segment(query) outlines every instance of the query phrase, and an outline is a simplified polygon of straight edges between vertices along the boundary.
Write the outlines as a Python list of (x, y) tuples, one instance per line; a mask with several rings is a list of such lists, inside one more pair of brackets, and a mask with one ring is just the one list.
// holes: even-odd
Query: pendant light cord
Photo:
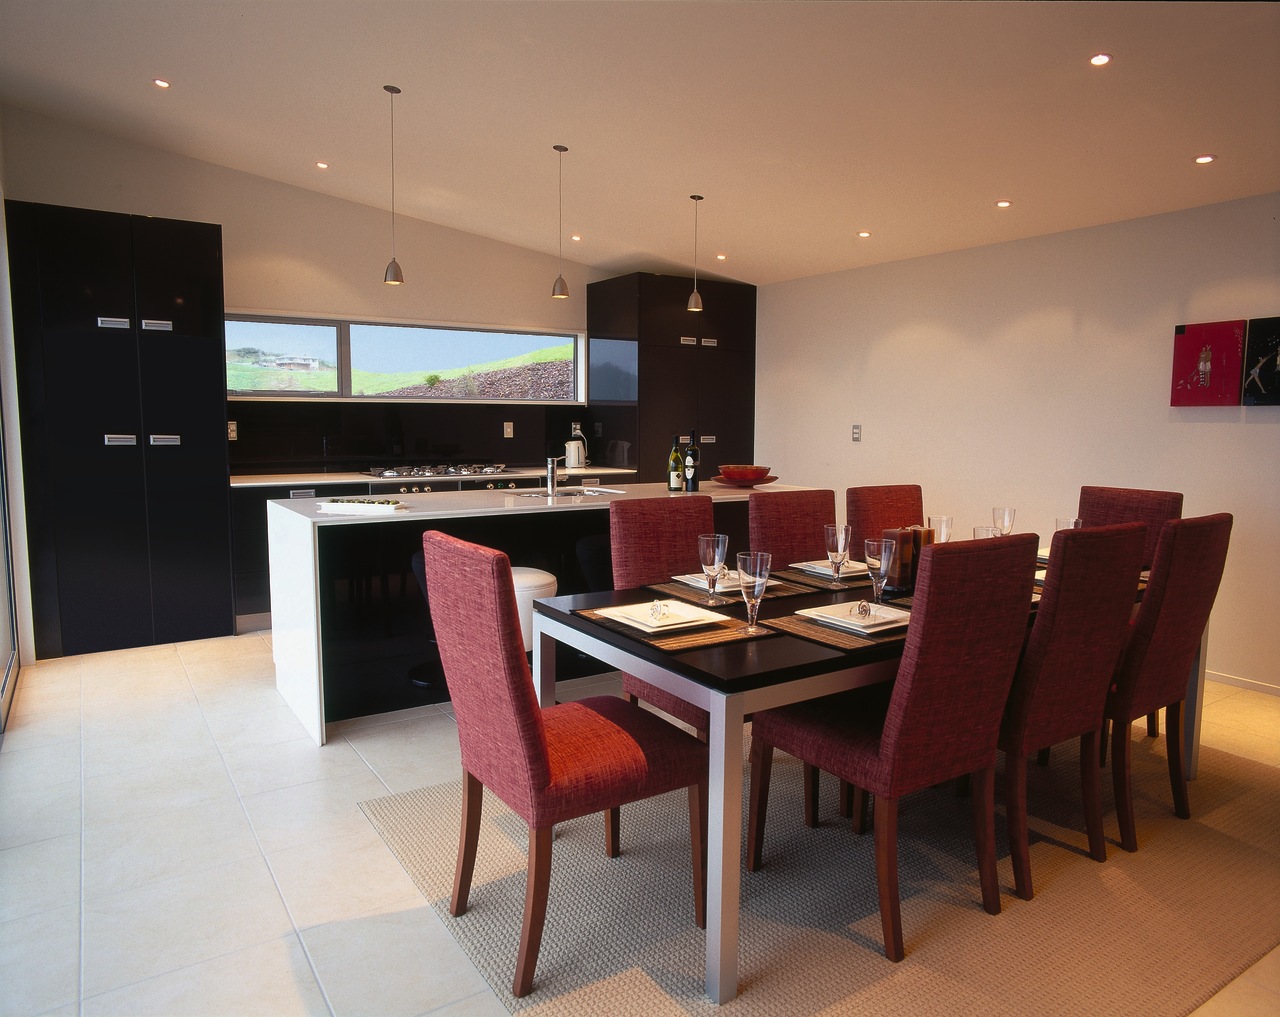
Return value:
[(386, 86), (391, 98), (390, 109), (391, 168), (391, 224), (392, 256), (394, 261), (396, 257), (395, 224), (395, 144), (394, 121), (394, 95), (401, 90), (392, 86)]

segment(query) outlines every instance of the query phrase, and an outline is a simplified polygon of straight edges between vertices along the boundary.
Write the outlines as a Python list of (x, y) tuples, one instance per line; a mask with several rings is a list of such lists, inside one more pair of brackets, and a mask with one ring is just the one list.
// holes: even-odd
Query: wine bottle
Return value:
[(689, 442), (684, 450), (684, 468), (685, 490), (689, 492), (697, 492), (699, 488), (698, 467), (700, 454), (697, 442), (696, 430), (691, 430)]
[(674, 492), (682, 491), (684, 486), (684, 467), (679, 445), (679, 435), (673, 435), (668, 460), (668, 490)]

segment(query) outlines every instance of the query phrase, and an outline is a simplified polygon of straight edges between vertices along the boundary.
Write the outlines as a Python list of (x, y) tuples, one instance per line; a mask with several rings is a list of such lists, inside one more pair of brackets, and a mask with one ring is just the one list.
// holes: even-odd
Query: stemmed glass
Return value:
[(698, 536), (698, 548), (700, 561), (708, 586), (708, 604), (715, 604), (717, 580), (725, 570), (725, 559), (727, 554), (728, 534), (704, 534)]
[(756, 625), (760, 601), (766, 589), (771, 565), (771, 555), (765, 552), (749, 551), (737, 553), (736, 559), (743, 597), (747, 608), (747, 633), (754, 635), (766, 630)]
[(928, 521), (929, 527), (934, 530), (934, 541), (937, 543), (944, 543), (949, 540), (951, 533), (953, 521), (953, 517), (949, 516), (929, 516)]
[(1008, 535), (1012, 528), (1014, 521), (1015, 513), (1015, 509), (1011, 507), (996, 507), (992, 509), (993, 515), (993, 523), (1000, 531), (1001, 535)]
[(850, 525), (825, 524), (824, 529), (825, 543), (827, 556), (831, 564), (833, 575), (833, 581), (838, 581), (844, 563), (848, 558), (852, 531)]
[(868, 568), (868, 573), (872, 583), (874, 603), (878, 605), (882, 603), (882, 593), (890, 571), (897, 543), (890, 539), (866, 539), (864, 549), (864, 555)]

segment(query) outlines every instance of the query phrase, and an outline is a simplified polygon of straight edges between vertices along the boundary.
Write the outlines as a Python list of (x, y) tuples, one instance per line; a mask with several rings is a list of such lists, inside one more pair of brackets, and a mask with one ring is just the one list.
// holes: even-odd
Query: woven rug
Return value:
[(1029, 766), (1034, 900), (1014, 897), (1003, 818), (997, 820), (1003, 912), (991, 917), (981, 909), (968, 802), (946, 786), (907, 797), (900, 805), (900, 874), (906, 959), (895, 965), (883, 957), (871, 834), (857, 837), (837, 814), (835, 781), (823, 774), (818, 830), (802, 826), (799, 763), (776, 754), (762, 871), (743, 874), (740, 996), (720, 1008), (703, 993), (705, 935), (694, 926), (685, 793), (623, 807), (621, 858), (605, 858), (601, 816), (557, 826), (549, 910), (533, 993), (518, 1001), (509, 994), (523, 909), (527, 828), (488, 794), (470, 909), (459, 919), (448, 914), (460, 810), (460, 784), (439, 785), (362, 803), (362, 808), (440, 917), (509, 1010), (526, 1015), (800, 1015), (1187, 1014), (1280, 942), (1280, 770), (1203, 747), (1199, 778), (1190, 785), (1191, 821), (1172, 816), (1162, 740), (1135, 738), (1133, 763), (1139, 851), (1130, 855), (1119, 848), (1107, 773), (1103, 775), (1109, 860), (1097, 864), (1087, 857), (1074, 746), (1055, 748), (1050, 767)]

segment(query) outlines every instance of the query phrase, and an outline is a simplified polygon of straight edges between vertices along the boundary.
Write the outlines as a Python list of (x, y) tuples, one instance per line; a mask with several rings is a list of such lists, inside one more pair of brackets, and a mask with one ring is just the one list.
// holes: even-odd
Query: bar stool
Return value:
[(532, 651), (533, 629), (533, 603), (534, 599), (554, 596), (557, 591), (557, 577), (550, 573), (533, 567), (513, 567), (511, 569), (523, 640), (526, 653)]

